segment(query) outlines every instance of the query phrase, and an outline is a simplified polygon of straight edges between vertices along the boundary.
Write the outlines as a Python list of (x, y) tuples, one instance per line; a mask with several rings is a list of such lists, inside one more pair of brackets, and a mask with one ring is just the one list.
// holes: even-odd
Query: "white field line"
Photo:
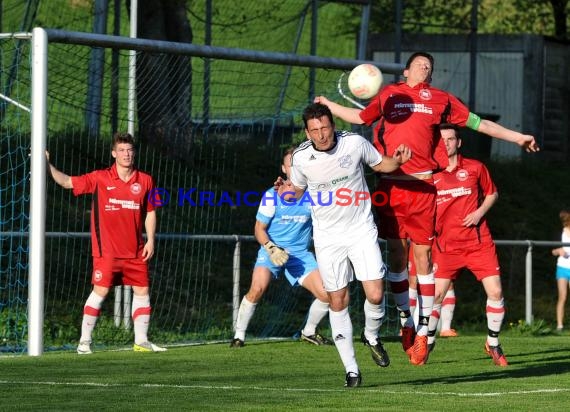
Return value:
[[(347, 393), (347, 388), (329, 389), (289, 388), (280, 388), (249, 386), (181, 385), (157, 384), (122, 384), (90, 382), (70, 382), (40, 381), (0, 380), (0, 385), (30, 385), (88, 387), (126, 387), (155, 388), (162, 389), (167, 388), (176, 389), (227, 390), (245, 391), (249, 390), (260, 391), (277, 391), (300, 392), (340, 392)], [(369, 388), (361, 388), (354, 390), (349, 390), (353, 393), (358, 392), (362, 392), (394, 394), (437, 396), (475, 397), (499, 397), (511, 395), (517, 396), (531, 394), (541, 394), (570, 392), (570, 388), (551, 388), (527, 390), (496, 392), (438, 392), (416, 391), (397, 391)]]

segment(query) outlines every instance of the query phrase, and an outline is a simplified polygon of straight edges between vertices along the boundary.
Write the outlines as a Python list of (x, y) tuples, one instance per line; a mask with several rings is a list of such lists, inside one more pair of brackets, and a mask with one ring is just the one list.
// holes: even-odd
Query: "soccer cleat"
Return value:
[(158, 346), (148, 341), (138, 344), (135, 343), (133, 347), (133, 351), (138, 352), (163, 352), (167, 351), (167, 349), (163, 347)]
[(445, 330), (441, 330), (439, 336), (442, 337), (457, 337), (458, 335), (458, 334), (455, 329), (449, 329)]
[(80, 342), (77, 348), (77, 352), (79, 355), (83, 355), (92, 354), (92, 352), (90, 346), (91, 342), (89, 341), (83, 341), (81, 342)]
[(356, 372), (358, 373), (350, 372), (347, 373), (345, 378), (345, 382), (344, 386), (347, 387), (359, 387), (361, 384), (362, 379), (361, 376), (360, 371)]
[(313, 335), (307, 336), (303, 334), (301, 334), (300, 340), (303, 341), (319, 346), (324, 345), (333, 345), (333, 342), (328, 339), (317, 332)]
[(238, 338), (234, 338), (230, 343), (230, 348), (240, 348), (244, 346), (245, 346), (245, 342), (242, 340)]
[(493, 346), (489, 345), (486, 341), (485, 347), (485, 351), (488, 355), (492, 357), (494, 363), (498, 366), (504, 367), (508, 366), (508, 362), (503, 352), (501, 345)]
[(388, 367), (390, 364), (390, 360), (388, 354), (384, 348), (379, 338), (378, 337), (376, 345), (371, 345), (365, 336), (364, 330), (362, 331), (361, 340), (364, 344), (370, 348), (372, 358), (377, 365), (381, 367)]
[(415, 335), (416, 337), (416, 332), (414, 327), (405, 326), (401, 328), (401, 340), (402, 346), (405, 352), (406, 352), (414, 345)]
[(410, 349), (408, 349), (407, 353), (410, 358), (410, 363), (417, 366), (426, 364), (427, 357), (429, 353), (428, 351), (427, 336), (423, 336), (417, 335), (415, 339), (414, 344)]
[(427, 352), (426, 356), (424, 360), (424, 364), (426, 364), (428, 361), (430, 355), (433, 350), (434, 350), (435, 346), (435, 341), (432, 343), (428, 343), (427, 348), (428, 349)]

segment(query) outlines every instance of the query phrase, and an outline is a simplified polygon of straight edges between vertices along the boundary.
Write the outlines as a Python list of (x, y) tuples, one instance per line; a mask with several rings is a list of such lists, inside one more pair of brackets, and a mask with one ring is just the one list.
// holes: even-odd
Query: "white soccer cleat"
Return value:
[(167, 348), (161, 347), (152, 343), (147, 341), (139, 344), (134, 343), (133, 350), (136, 352), (163, 352), (167, 351)]
[(80, 342), (77, 348), (77, 352), (79, 355), (83, 355), (92, 354), (91, 348), (90, 347), (90, 343), (92, 342), (87, 341), (84, 341)]

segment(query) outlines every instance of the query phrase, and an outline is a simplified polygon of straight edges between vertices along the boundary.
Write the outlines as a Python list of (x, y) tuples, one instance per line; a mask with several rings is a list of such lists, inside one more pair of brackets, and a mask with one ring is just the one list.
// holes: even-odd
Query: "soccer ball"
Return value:
[(352, 94), (356, 97), (362, 99), (369, 99), (377, 94), (383, 82), (383, 77), (381, 71), (375, 66), (371, 64), (362, 64), (355, 67), (348, 76), (348, 86)]

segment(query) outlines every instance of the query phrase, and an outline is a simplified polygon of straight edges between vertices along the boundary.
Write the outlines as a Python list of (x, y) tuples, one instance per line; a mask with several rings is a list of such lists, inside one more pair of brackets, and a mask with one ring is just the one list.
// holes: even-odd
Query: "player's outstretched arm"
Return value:
[(49, 156), (49, 152), (46, 150), (46, 157), (48, 168), (53, 179), (58, 184), (64, 188), (69, 189), (73, 189), (73, 185), (71, 177), (60, 171), (54, 166), (50, 162)]
[(410, 148), (402, 144), (395, 150), (393, 156), (382, 156), (382, 161), (378, 164), (371, 168), (376, 172), (388, 173), (393, 172), (410, 159), (412, 155)]
[(343, 120), (350, 123), (355, 124), (364, 124), (363, 120), (359, 116), (361, 109), (347, 107), (331, 101), (324, 96), (316, 96), (313, 103), (319, 103), (328, 106), (334, 116), (338, 117)]
[(142, 252), (143, 261), (148, 261), (153, 257), (155, 249), (155, 237), (157, 224), (157, 220), (156, 211), (152, 210), (154, 211), (147, 212), (145, 220), (145, 228), (147, 239)]
[(523, 148), (528, 152), (536, 152), (540, 150), (533, 136), (531, 135), (526, 135), (504, 127), (492, 121), (486, 119), (482, 119), (477, 130), (492, 137), (515, 143)]

